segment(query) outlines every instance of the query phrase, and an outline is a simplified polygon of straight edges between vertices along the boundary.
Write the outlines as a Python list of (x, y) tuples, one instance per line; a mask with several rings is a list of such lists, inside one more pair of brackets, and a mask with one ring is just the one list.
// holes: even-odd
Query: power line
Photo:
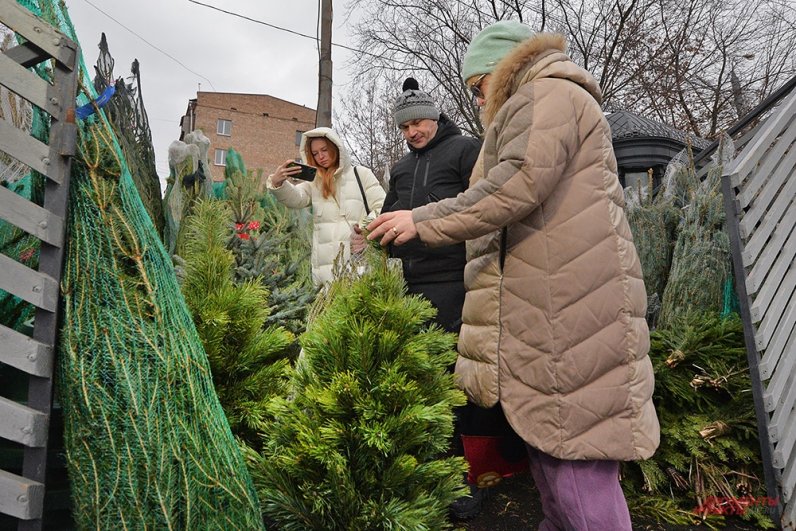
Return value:
[[(189, 0), (189, 2), (222, 12), (226, 14), (247, 20), (259, 24), (278, 30), (282, 31), (318, 42), (320, 40), (317, 36), (313, 36), (293, 30), (275, 25), (234, 12), (230, 11), (211, 5), (200, 2), (196, 0)], [(332, 43), (332, 45), (352, 51), (360, 53), (366, 53), (359, 50), (343, 45)]]
[(132, 30), (88, 0), (82, 0), (86, 3), (107, 17), (132, 34), (137, 37), (148, 45), (174, 61), (191, 73), (207, 81), (215, 92), (215, 90), (211, 80), (192, 70), (176, 58), (156, 46)]
[[(211, 5), (200, 2), (196, 0), (188, 0), (189, 2), (221, 12), (233, 16), (240, 18), (278, 30), (282, 31), (318, 42), (320, 41), (319, 37), (306, 34), (293, 30), (275, 25), (234, 12), (230, 11)], [(387, 58), (381, 55), (375, 54), (348, 46), (331, 42), (332, 46), (345, 49), (357, 53), (362, 54), (381, 59), (390, 60), (408, 66), (414, 67), (415, 65)]]

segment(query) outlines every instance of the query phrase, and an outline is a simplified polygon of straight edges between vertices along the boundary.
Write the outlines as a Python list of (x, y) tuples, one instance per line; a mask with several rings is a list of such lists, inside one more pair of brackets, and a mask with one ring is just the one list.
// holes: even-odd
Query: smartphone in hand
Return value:
[(301, 172), (290, 176), (293, 178), (311, 182), (315, 179), (316, 173), (316, 168), (312, 166), (307, 165), (300, 163), (294, 162), (289, 165), (290, 167), (297, 166), (301, 168)]

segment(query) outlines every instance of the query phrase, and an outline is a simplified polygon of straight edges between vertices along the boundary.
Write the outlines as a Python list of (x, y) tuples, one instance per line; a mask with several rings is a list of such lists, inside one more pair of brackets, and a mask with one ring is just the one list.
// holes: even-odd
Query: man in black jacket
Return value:
[[(438, 109), (428, 94), (420, 91), (416, 80), (408, 78), (402, 86), (403, 93), (397, 98), (394, 109), (394, 118), (407, 142), (410, 151), (391, 168), (389, 187), (382, 212), (410, 209), (457, 195), (468, 188), (470, 175), (480, 149), (480, 140), (462, 135), (461, 130)], [(417, 240), (404, 245), (391, 247), (391, 256), (402, 259), (403, 270), (409, 293), (423, 295), (438, 309), (437, 323), (448, 331), (458, 333), (461, 326), (461, 314), (465, 292), (463, 274), (466, 259), (464, 243), (430, 249)]]
[[(408, 78), (402, 86), (403, 93), (397, 98), (394, 109), (394, 119), (408, 144), (409, 152), (390, 169), (389, 189), (381, 212), (410, 209), (457, 195), (468, 188), (471, 171), (478, 157), (481, 141), (471, 137), (463, 136), (460, 129), (438, 110), (430, 96), (420, 90), (416, 80)], [(447, 331), (458, 334), (461, 327), (461, 317), (465, 294), (463, 276), (466, 257), (465, 243), (440, 247), (427, 247), (417, 239), (400, 246), (391, 246), (390, 255), (402, 259), (404, 277), (410, 294), (421, 294), (437, 308), (436, 322)], [(457, 419), (452, 451), (457, 455), (464, 455), (460, 434), (471, 432), (467, 426), (473, 423), (479, 424), (484, 412), (472, 403), (456, 410)], [(450, 508), (454, 516), (461, 519), (471, 518), (479, 512), (484, 492), (471, 485), (470, 495), (457, 499)]]

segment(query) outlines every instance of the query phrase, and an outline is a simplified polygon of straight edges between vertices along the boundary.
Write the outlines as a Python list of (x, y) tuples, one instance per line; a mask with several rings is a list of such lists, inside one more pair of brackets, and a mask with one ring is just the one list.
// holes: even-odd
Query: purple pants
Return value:
[(631, 531), (631, 522), (629, 512), (619, 481), (619, 462), (594, 460), (580, 461), (561, 460), (526, 445), (530, 460), (530, 469), (541, 498), (544, 519), (539, 526), (539, 531)]

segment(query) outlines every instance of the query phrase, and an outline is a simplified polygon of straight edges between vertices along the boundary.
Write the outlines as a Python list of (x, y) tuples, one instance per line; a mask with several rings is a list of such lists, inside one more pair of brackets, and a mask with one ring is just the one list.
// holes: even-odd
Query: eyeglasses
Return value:
[(484, 99), (486, 98), (480, 87), (483, 81), (488, 74), (484, 73), (484, 74), (480, 75), (473, 84), (469, 86), (470, 91), (475, 98)]

